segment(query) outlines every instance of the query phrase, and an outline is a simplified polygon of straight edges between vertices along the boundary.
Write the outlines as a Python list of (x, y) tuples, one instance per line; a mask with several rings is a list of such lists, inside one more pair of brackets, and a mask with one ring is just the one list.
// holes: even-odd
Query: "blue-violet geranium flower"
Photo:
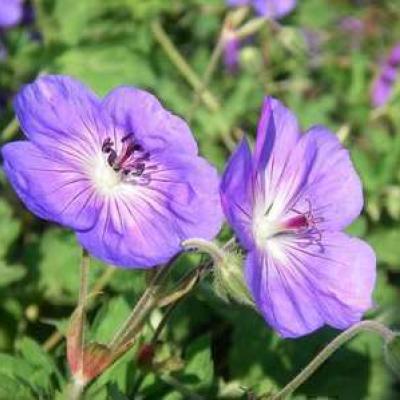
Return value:
[(59, 223), (75, 230), (79, 241), (84, 248), (103, 261), (125, 267), (150, 267), (168, 260), (179, 251), (181, 241), (193, 236), (211, 240), (218, 232), (223, 219), (218, 190), (219, 180), (216, 170), (204, 159), (198, 156), (197, 145), (187, 124), (180, 118), (165, 110), (156, 98), (148, 92), (130, 87), (116, 88), (101, 100), (80, 82), (65, 76), (44, 76), (20, 90), (15, 100), (15, 109), (22, 128), (29, 141), (11, 142), (2, 148), (6, 175), (21, 199), (30, 210), (41, 218)]
[(400, 43), (397, 43), (391, 50), (389, 55), (387, 57), (383, 62), (374, 81), (373, 81), (371, 97), (372, 97), (372, 103), (375, 107), (379, 107), (385, 105), (389, 100), (393, 93), (396, 82), (399, 76), (400, 64)]
[(0, 28), (9, 28), (16, 25), (21, 21), (23, 14), (23, 0), (0, 0)]
[(227, 4), (232, 7), (247, 6), (252, 6), (258, 14), (267, 18), (279, 19), (290, 13), (294, 9), (296, 5), (296, 0), (227, 0)]
[(360, 320), (363, 314), (372, 304), (371, 295), (374, 287), (376, 263), (374, 252), (365, 242), (341, 232), (347, 226), (359, 215), (363, 204), (361, 183), (348, 154), (335, 135), (322, 126), (315, 126), (302, 135), (296, 117), (277, 100), (266, 97), (258, 127), (255, 149), (252, 155), (245, 137), (230, 159), (221, 181), (221, 195), (224, 212), (242, 244), (248, 251), (245, 269), (245, 278), (257, 306), (268, 324), (284, 337), (297, 337), (309, 333), (326, 324), (342, 330)]

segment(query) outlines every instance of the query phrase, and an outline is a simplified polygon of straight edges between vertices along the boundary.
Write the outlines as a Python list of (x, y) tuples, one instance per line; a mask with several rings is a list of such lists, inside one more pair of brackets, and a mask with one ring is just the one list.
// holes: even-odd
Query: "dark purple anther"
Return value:
[[(133, 133), (130, 133), (121, 139), (122, 147), (119, 153), (116, 151), (114, 144), (109, 137), (104, 140), (102, 147), (102, 152), (108, 154), (107, 161), (109, 165), (114, 171), (118, 173), (122, 171), (122, 176), (126, 177), (130, 176), (135, 177), (141, 177), (146, 168), (146, 163), (144, 163), (150, 159), (150, 153), (148, 152), (143, 153), (144, 150), (142, 146), (134, 141), (134, 137)], [(135, 157), (138, 152), (139, 154)], [(150, 168), (154, 170), (155, 168)]]

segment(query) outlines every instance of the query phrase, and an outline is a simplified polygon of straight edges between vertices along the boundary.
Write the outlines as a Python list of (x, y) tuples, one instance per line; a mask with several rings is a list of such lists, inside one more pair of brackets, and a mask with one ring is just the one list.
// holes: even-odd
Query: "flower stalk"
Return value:
[(386, 345), (395, 338), (396, 334), (390, 329), (378, 321), (361, 321), (340, 334), (327, 345), (303, 370), (277, 394), (273, 396), (271, 400), (282, 400), (286, 398), (306, 381), (307, 381), (314, 372), (335, 352), (359, 333), (362, 332), (372, 332), (382, 337)]
[(68, 362), (73, 378), (69, 396), (71, 400), (79, 399), (86, 383), (86, 379), (84, 377), (84, 366), (85, 357), (84, 353), (85, 339), (84, 335), (85, 331), (86, 314), (86, 303), (88, 292), (88, 280), (90, 264), (90, 256), (84, 248), (82, 251), (82, 258), (80, 272), (80, 284), (78, 305), (71, 318), (70, 326), (67, 335), (67, 354)]
[[(90, 292), (87, 296), (86, 308), (91, 307), (93, 298), (102, 291), (105, 286), (107, 285), (117, 269), (109, 266), (94, 284)], [(50, 336), (43, 344), (43, 349), (48, 352), (55, 348), (64, 337), (62, 333), (58, 330), (55, 330)]]
[(157, 304), (161, 287), (169, 273), (172, 265), (177, 257), (175, 257), (165, 265), (158, 269), (149, 285), (135, 306), (130, 315), (122, 327), (116, 333), (108, 345), (112, 352), (117, 351), (122, 346), (131, 341), (133, 337), (140, 328), (148, 315)]

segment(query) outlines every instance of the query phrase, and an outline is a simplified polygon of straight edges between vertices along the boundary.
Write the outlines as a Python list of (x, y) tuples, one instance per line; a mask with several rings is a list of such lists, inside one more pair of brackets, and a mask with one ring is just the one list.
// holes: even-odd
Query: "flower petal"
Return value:
[(156, 97), (145, 91), (131, 87), (120, 87), (110, 92), (104, 99), (102, 103), (102, 107), (112, 118), (117, 127), (121, 127), (128, 132), (132, 132), (148, 151), (157, 151), (161, 149), (168, 151), (181, 151), (193, 155), (197, 154), (197, 145), (189, 128), (184, 120), (164, 109)]
[(99, 208), (98, 198), (95, 194), (90, 181), (80, 170), (75, 168), (73, 164), (68, 164), (47, 154), (34, 144), (23, 141), (6, 144), (2, 149), (2, 155), (4, 159), (4, 170), (9, 180), (17, 193), (29, 210), (43, 219), (50, 220), (75, 229), (90, 229), (96, 221)]
[(210, 240), (219, 232), (222, 222), (222, 214), (218, 191), (218, 177), (216, 171), (204, 160), (198, 157), (179, 155), (172, 155), (168, 160), (164, 159), (159, 169), (152, 173), (150, 182), (147, 186), (127, 185), (118, 196), (108, 198), (96, 226), (91, 230), (78, 233), (78, 238), (82, 245), (95, 256), (105, 261), (125, 267), (151, 267), (167, 261), (181, 250), (181, 242), (187, 238), (198, 237)]
[(242, 245), (248, 249), (252, 247), (253, 242), (251, 230), (252, 220), (252, 164), (251, 154), (247, 140), (243, 138), (240, 144), (230, 158), (223, 174), (220, 187), (222, 208), (229, 223), (234, 229)]
[(400, 59), (400, 43), (396, 43), (394, 47), (391, 49), (390, 53), (382, 63), (379, 69), (378, 73), (373, 82), (371, 93), (371, 98), (373, 106), (378, 107), (383, 106), (390, 98), (395, 88), (396, 80), (399, 75)]
[(279, 101), (271, 97), (265, 97), (260, 118), (258, 123), (256, 144), (254, 154), (255, 164), (256, 168), (260, 171), (264, 170), (267, 164), (273, 164), (282, 168), (286, 162), (288, 155), (300, 138), (300, 128), (296, 116)]
[(296, 0), (253, 0), (255, 10), (261, 15), (265, 16), (265, 17), (274, 19), (278, 19), (283, 17), (289, 13), (295, 8), (296, 4)]
[(249, 254), (246, 264), (246, 276), (248, 284), (260, 311), (268, 323), (284, 337), (297, 337), (310, 333), (324, 324), (340, 329), (344, 329), (359, 321), (365, 311), (371, 307), (372, 303), (371, 297), (375, 281), (376, 263), (374, 252), (365, 242), (341, 233), (323, 233), (321, 245), (296, 243), (293, 238), (278, 238), (279, 252), (268, 252), (253, 251)]
[(1, 8), (0, 17), (0, 27), (5, 28), (9, 28), (19, 23), (22, 18), (23, 10), (22, 0), (2, 0), (0, 3), (0, 10)]
[[(285, 172), (286, 179), (282, 179), (282, 188), (286, 194), (287, 207), (306, 212), (311, 208), (314, 218), (322, 219), (317, 228), (324, 230), (341, 230), (347, 226), (359, 215), (363, 205), (362, 185), (358, 175), (354, 168), (348, 152), (341, 144), (336, 136), (327, 129), (321, 126), (315, 126), (304, 135), (291, 156), (290, 162)], [(297, 176), (297, 179), (291, 179), (290, 176)]]
[(236, 7), (247, 5), (249, 4), (251, 0), (227, 0), (227, 3), (229, 6)]
[(389, 64), (384, 64), (373, 82), (371, 94), (372, 105), (375, 107), (380, 107), (386, 104), (390, 98), (394, 90), (395, 85), (398, 73), (397, 67)]
[(32, 83), (24, 86), (15, 98), (14, 107), (23, 131), (30, 140), (48, 152), (54, 152), (61, 157), (76, 158), (80, 155), (92, 154), (94, 149), (100, 149), (103, 140), (101, 136), (107, 129), (102, 123), (102, 118), (98, 108), (99, 100), (89, 89), (78, 81), (66, 76), (58, 75), (46, 75), (39, 78)]
[[(290, 181), (286, 178), (285, 172), (291, 156), (291, 153), (301, 138), (299, 125), (295, 115), (280, 102), (270, 97), (265, 98), (261, 115), (258, 125), (256, 144), (254, 154), (254, 163), (255, 173), (254, 182), (255, 204), (255, 218), (258, 218), (267, 212), (272, 216), (279, 217), (285, 207), (287, 199), (287, 194), (282, 188), (282, 183), (285, 184)], [(294, 171), (294, 177), (298, 179), (300, 171), (307, 166), (299, 163)], [(296, 187), (296, 182), (292, 181), (289, 188)], [(285, 185), (284, 190), (288, 189)]]

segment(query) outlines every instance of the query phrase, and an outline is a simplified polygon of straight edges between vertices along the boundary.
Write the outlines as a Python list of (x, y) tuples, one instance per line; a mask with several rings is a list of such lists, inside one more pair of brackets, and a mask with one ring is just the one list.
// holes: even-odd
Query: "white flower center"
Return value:
[(266, 208), (264, 201), (260, 199), (256, 204), (254, 209), (252, 230), (254, 239), (256, 243), (259, 248), (265, 248), (266, 242), (275, 236), (282, 231), (282, 227), (279, 221), (281, 216), (276, 212), (276, 206), (272, 205)]
[(253, 225), (253, 233), (256, 243), (260, 247), (264, 247), (267, 240), (273, 237), (281, 231), (280, 225), (273, 221), (266, 216), (263, 216), (254, 218)]
[(110, 195), (114, 193), (122, 183), (120, 175), (113, 170), (108, 164), (101, 153), (97, 158), (96, 158), (92, 165), (90, 173), (91, 178), (97, 190), (101, 193), (105, 195)]
[(268, 252), (275, 260), (279, 260), (284, 263), (288, 260), (284, 249), (285, 245), (290, 239), (289, 235), (282, 234), (284, 231), (282, 225), (278, 222), (269, 218), (264, 215), (254, 219), (253, 226), (253, 236), (258, 248)]

